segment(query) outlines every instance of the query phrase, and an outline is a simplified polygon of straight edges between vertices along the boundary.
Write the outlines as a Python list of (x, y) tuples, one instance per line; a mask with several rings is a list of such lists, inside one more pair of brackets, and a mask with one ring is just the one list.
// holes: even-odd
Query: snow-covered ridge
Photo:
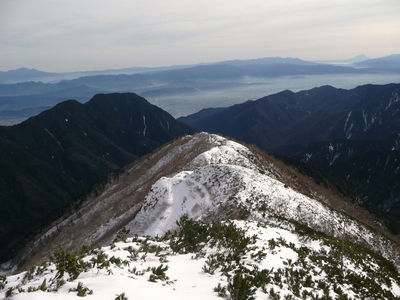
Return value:
[(211, 216), (224, 216), (229, 218), (229, 211), (238, 208), (246, 212), (246, 218), (261, 221), (266, 221), (276, 216), (300, 223), (331, 236), (340, 238), (344, 237), (358, 243), (370, 245), (373, 250), (379, 252), (389, 259), (395, 259), (391, 242), (377, 234), (359, 222), (346, 216), (318, 201), (296, 191), (268, 174), (260, 174), (260, 168), (250, 159), (254, 156), (249, 149), (240, 144), (212, 135), (208, 136), (215, 146), (199, 155), (188, 165), (186, 170), (168, 177), (163, 177), (154, 184), (144, 200), (142, 207), (136, 217), (128, 226), (132, 232), (140, 235), (161, 236), (166, 232), (174, 230), (177, 222), (184, 214), (195, 219), (205, 219)]
[[(235, 290), (233, 277), (251, 280), (256, 285), (248, 290), (257, 299), (273, 298), (277, 294), (288, 299), (329, 296), (335, 298), (343, 293), (355, 298), (364, 296), (379, 286), (378, 295), (388, 294), (400, 297), (400, 282), (397, 271), (380, 274), (385, 260), (365, 252), (360, 253), (350, 242), (358, 243), (378, 253), (398, 266), (394, 243), (363, 224), (318, 200), (324, 197), (313, 191), (314, 197), (307, 196), (292, 186), (281, 181), (291, 175), (280, 168), (277, 161), (263, 159), (259, 154), (240, 144), (216, 135), (201, 133), (179, 139), (126, 168), (90, 197), (77, 213), (70, 216), (48, 231), (46, 245), (56, 245), (45, 249), (51, 255), (61, 245), (69, 251), (76, 252), (87, 242), (99, 240), (104, 247), (93, 250), (82, 259), (86, 264), (73, 279), (66, 273), (61, 276), (56, 263), (46, 264), (9, 277), (0, 277), (0, 298), (29, 299), (71, 298), (82, 294), (99, 299), (197, 299), (230, 299)], [(231, 258), (233, 248), (228, 246), (215, 248), (210, 242), (201, 242), (202, 251), (187, 253), (172, 249), (174, 235), (158, 239), (169, 232), (175, 232), (183, 215), (210, 224), (228, 224), (230, 219), (252, 241), (236, 259)], [(112, 242), (116, 234), (115, 228), (130, 230), (127, 242)], [(373, 285), (364, 287), (355, 284), (361, 280)], [(266, 276), (260, 287), (256, 276)], [(369, 280), (379, 273), (379, 283)], [(225, 260), (222, 265), (216, 264), (217, 258)]]
[(202, 220), (243, 219), (269, 222), (277, 218), (299, 223), (328, 235), (346, 239), (365, 245), (392, 261), (397, 262), (393, 243), (354, 219), (350, 218), (325, 204), (330, 202), (325, 195), (316, 190), (310, 190), (307, 197), (298, 190), (300, 179), (291, 173), (280, 168), (276, 160), (263, 158), (265, 157), (243, 145), (220, 136), (206, 133), (200, 133), (195, 135), (183, 137), (165, 146), (125, 168), (118, 174), (111, 176), (108, 182), (94, 190), (75, 213), (62, 219), (41, 236), (21, 260), (27, 260), (29, 264), (38, 264), (61, 245), (69, 251), (77, 251), (83, 245), (93, 246), (109, 244), (121, 228), (126, 227), (131, 230), (131, 234), (159, 236), (176, 228), (176, 222), (183, 215)]

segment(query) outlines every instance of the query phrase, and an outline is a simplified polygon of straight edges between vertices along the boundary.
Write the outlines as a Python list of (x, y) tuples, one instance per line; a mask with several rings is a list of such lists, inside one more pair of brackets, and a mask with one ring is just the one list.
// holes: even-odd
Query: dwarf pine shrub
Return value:
[(84, 286), (82, 282), (78, 282), (78, 284), (76, 288), (72, 288), (68, 291), (71, 292), (77, 292), (77, 296), (82, 297), (86, 296), (87, 295), (91, 295), (93, 294), (93, 290), (91, 290), (88, 288)]
[(230, 293), (231, 299), (240, 300), (251, 300), (255, 299), (254, 295), (256, 291), (258, 289), (254, 287), (253, 281), (251, 276), (243, 274), (238, 272), (229, 280), (227, 287), (227, 291)]
[(128, 297), (125, 296), (125, 293), (122, 293), (118, 295), (117, 296), (115, 299), (116, 300), (128, 300)]
[(168, 269), (169, 268), (168, 265), (165, 265), (165, 267), (162, 263), (160, 266), (151, 268), (152, 274), (151, 273), (148, 280), (152, 282), (156, 282), (157, 280), (166, 281), (170, 278), (167, 275), (166, 277), (166, 272)]
[(64, 274), (68, 273), (70, 281), (74, 280), (79, 276), (81, 272), (85, 270), (85, 265), (81, 257), (75, 254), (66, 252), (61, 246), (50, 258), (56, 267), (57, 272), (55, 278), (63, 278)]
[(119, 242), (126, 242), (126, 240), (130, 232), (130, 229), (125, 227), (124, 228), (120, 230), (117, 234), (117, 235), (113, 241), (112, 244)]

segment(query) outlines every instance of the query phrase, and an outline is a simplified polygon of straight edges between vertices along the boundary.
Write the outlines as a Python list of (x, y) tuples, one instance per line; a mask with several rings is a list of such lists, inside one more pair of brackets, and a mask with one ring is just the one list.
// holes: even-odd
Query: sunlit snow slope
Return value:
[(250, 150), (242, 145), (216, 135), (206, 135), (212, 141), (213, 147), (194, 158), (183, 171), (161, 178), (153, 185), (136, 217), (128, 226), (133, 233), (155, 236), (160, 236), (171, 230), (175, 229), (176, 223), (184, 214), (196, 219), (216, 219), (238, 217), (251, 220), (264, 221), (277, 216), (291, 221), (295, 221), (331, 236), (339, 237), (343, 235), (355, 242), (370, 245), (374, 250), (383, 254), (388, 258), (396, 259), (391, 252), (391, 243), (386, 239), (381, 237), (357, 221), (353, 220), (315, 199), (308, 197), (276, 179), (277, 173), (273, 165), (263, 165)]
[(45, 259), (61, 245), (69, 251), (77, 251), (81, 245), (95, 246), (109, 243), (120, 229), (127, 226), (133, 234), (159, 236), (170, 230), (174, 230), (177, 219), (186, 214), (192, 218), (205, 220), (242, 219), (266, 221), (276, 217), (299, 223), (331, 236), (342, 237), (367, 246), (395, 262), (397, 258), (393, 251), (396, 245), (353, 218), (349, 218), (340, 212), (349, 205), (333, 199), (335, 195), (322, 192), (318, 186), (291, 170), (275, 159), (223, 137), (206, 133), (200, 133), (193, 136), (186, 136), (169, 144), (109, 177), (104, 183), (93, 191), (71, 215), (61, 219), (26, 250), (16, 263), (27, 260), (29, 264), (36, 264)]
[(383, 259), (347, 243), (344, 252), (334, 240), (312, 233), (299, 235), (288, 222), (227, 221), (210, 225), (182, 221), (178, 233), (158, 239), (143, 237), (126, 238), (125, 231), (111, 246), (88, 250), (81, 254), (65, 253), (62, 249), (57, 251), (51, 263), (44, 263), (25, 272), (11, 276), (0, 278), (0, 297), (7, 299), (32, 300), (55, 299), (73, 299), (79, 297), (102, 300), (115, 299), (138, 299), (142, 300), (153, 299), (296, 299), (399, 299), (400, 291), (398, 272)]
[[(72, 214), (61, 219), (32, 245), (30, 255), (26, 255), (27, 263), (22, 267), (29, 271), (0, 279), (0, 298), (27, 299), (74, 298), (81, 295), (96, 299), (216, 299), (220, 297), (227, 299), (307, 299), (315, 298), (364, 299), (369, 296), (375, 298), (396, 299), (400, 296), (397, 245), (370, 227), (342, 212), (348, 205), (275, 159), (256, 150), (216, 135), (201, 133), (178, 139), (108, 178), (103, 185), (97, 187)], [(43, 259), (49, 260), (51, 254), (51, 263), (40, 264)], [(82, 245), (90, 246), (86, 251), (80, 252)], [(93, 248), (100, 245), (104, 248)]]

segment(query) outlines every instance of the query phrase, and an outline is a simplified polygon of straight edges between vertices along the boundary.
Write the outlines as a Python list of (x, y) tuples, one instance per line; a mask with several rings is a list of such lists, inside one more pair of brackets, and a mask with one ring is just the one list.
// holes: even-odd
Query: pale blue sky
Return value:
[(237, 59), (247, 59), (273, 56), (296, 57), (307, 60), (345, 59), (361, 54), (374, 58), (400, 52), (400, 0), (283, 0), (145, 0), (0, 0), (0, 70), (4, 71), (21, 67), (34, 68), (47, 71), (78, 71), (100, 69), (114, 69), (139, 66), (163, 66)]

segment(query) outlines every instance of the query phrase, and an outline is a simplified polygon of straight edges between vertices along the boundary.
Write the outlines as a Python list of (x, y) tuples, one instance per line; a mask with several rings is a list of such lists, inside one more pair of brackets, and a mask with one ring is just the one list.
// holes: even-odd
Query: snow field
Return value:
[[(7, 277), (5, 286), (0, 291), (0, 297), (4, 298), (9, 288), (14, 288), (12, 299), (74, 299), (78, 296), (76, 291), (71, 291), (80, 283), (92, 293), (85, 296), (91, 299), (114, 299), (122, 293), (129, 299), (220, 299), (214, 289), (217, 285), (227, 286), (230, 280), (220, 267), (212, 274), (205, 272), (204, 267), (209, 256), (218, 253), (226, 255), (230, 250), (223, 248), (217, 248), (204, 245), (203, 253), (174, 253), (169, 246), (169, 240), (161, 240), (148, 237), (129, 238), (124, 242), (117, 242), (107, 247), (102, 248), (93, 254), (89, 254), (84, 257), (85, 262), (91, 261), (101, 250), (111, 262), (111, 257), (120, 259), (120, 263), (112, 264), (105, 268), (95, 266), (79, 274), (76, 279), (69, 281), (68, 275), (64, 273), (65, 284), (56, 291), (51, 291), (51, 283), (57, 272), (55, 265), (51, 264), (40, 273), (36, 268), (34, 277), (29, 280), (24, 280), (25, 272), (12, 276)], [(294, 232), (285, 228), (291, 226), (284, 222), (281, 226), (251, 221), (233, 221), (233, 224), (247, 236), (256, 238), (247, 247), (246, 253), (240, 258), (240, 264), (233, 268), (229, 273), (230, 278), (240, 269), (240, 265), (250, 272), (257, 270), (267, 270), (270, 274), (270, 281), (266, 282), (263, 289), (259, 288), (254, 293), (255, 299), (267, 299), (271, 289), (283, 297), (287, 297), (291, 299), (302, 299), (295, 296), (290, 278), (285, 275), (289, 270), (301, 270), (300, 255), (304, 249), (314, 255), (322, 250), (328, 254), (334, 250), (322, 240), (305, 238)], [(366, 262), (367, 268), (358, 265), (347, 257), (345, 263), (346, 272), (370, 276), (379, 268), (378, 263), (372, 259)], [(309, 270), (305, 274), (310, 276), (310, 281), (315, 282), (330, 281), (329, 276), (310, 258), (305, 257)], [(152, 268), (167, 266), (164, 279), (157, 279), (151, 282)], [(319, 297), (324, 295), (322, 289), (318, 289), (315, 283), (309, 287), (305, 286), (302, 290)], [(354, 293), (352, 286), (346, 283), (339, 285), (342, 291), (353, 298), (358, 299), (358, 294)], [(392, 292), (395, 296), (400, 297), (400, 289), (395, 280), (391, 279), (392, 287), (384, 287)], [(38, 290), (27, 293), (29, 287), (38, 288), (45, 278), (48, 286), (47, 291)], [(327, 290), (331, 297), (336, 295), (331, 285)]]

